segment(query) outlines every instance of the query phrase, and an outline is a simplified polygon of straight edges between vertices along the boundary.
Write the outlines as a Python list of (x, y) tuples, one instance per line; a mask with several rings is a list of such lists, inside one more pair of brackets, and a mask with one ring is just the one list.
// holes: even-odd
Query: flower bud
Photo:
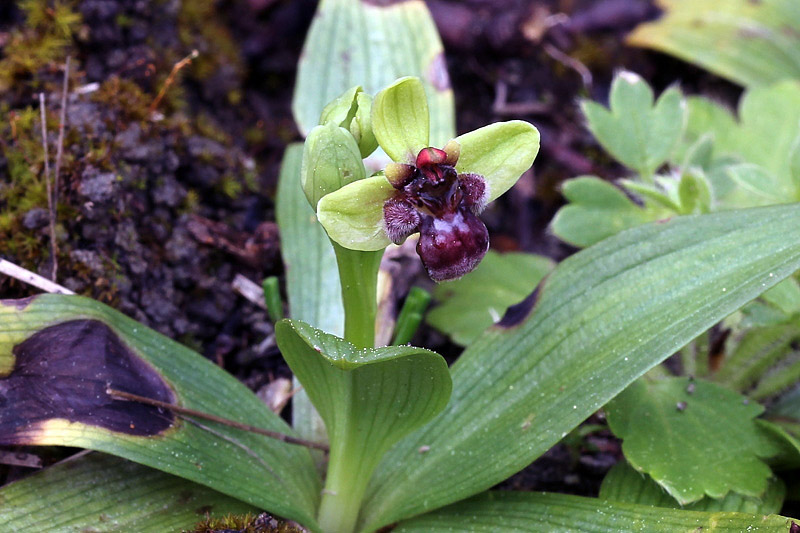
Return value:
[(362, 158), (369, 156), (379, 146), (372, 130), (371, 117), (372, 97), (363, 91), (359, 85), (348, 90), (331, 102), (324, 108), (320, 118), (320, 124), (324, 125), (332, 123), (349, 131), (358, 145)]
[(366, 173), (362, 160), (360, 151), (353, 136), (345, 129), (331, 122), (327, 124), (315, 127), (309, 134), (305, 142), (301, 170), (301, 182), (303, 190), (309, 202), (315, 210), (318, 202), (324, 196), (339, 189), (348, 184), (366, 177)]

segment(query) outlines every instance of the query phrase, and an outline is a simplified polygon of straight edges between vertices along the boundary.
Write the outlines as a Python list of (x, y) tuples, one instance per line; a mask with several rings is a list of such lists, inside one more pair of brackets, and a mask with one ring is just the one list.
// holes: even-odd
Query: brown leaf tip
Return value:
[(64, 419), (135, 436), (153, 436), (171, 427), (174, 421), (174, 415), (152, 406), (115, 400), (108, 396), (105, 391), (109, 387), (169, 403), (174, 403), (174, 393), (153, 367), (130, 349), (108, 325), (97, 320), (84, 319), (69, 321), (41, 329), (13, 348), (15, 367), (8, 376), (0, 380), (0, 444), (35, 443), (40, 436), (42, 425), (50, 420)]

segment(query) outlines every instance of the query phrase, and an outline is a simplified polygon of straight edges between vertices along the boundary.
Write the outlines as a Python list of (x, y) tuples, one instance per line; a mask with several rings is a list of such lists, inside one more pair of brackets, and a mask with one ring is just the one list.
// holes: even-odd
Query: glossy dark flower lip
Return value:
[(398, 163), (391, 164), (386, 170), (386, 177), (396, 190), (393, 196), (384, 203), (383, 209), (385, 230), (391, 241), (398, 245), (413, 233), (420, 232), (417, 251), (430, 277), (436, 282), (458, 278), (475, 268), (488, 250), (489, 240), (487, 228), (477, 216), (486, 206), (487, 186), (482, 176), (472, 173), (459, 174), (455, 168), (460, 152), (458, 142), (452, 141), (442, 149), (427, 147), (422, 149), (417, 156), (414, 165)]

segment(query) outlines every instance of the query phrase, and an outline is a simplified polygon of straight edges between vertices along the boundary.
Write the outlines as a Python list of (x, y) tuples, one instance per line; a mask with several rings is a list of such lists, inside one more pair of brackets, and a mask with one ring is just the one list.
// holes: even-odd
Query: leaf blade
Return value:
[(220, 517), (230, 513), (241, 514), (257, 512), (257, 508), (204, 487), (171, 475), (111, 456), (94, 453), (81, 458), (72, 459), (5, 486), (0, 491), (0, 522), (8, 531), (95, 531), (102, 530), (152, 532), (174, 531), (192, 528), (205, 517), (199, 510), (207, 512), (213, 517)]
[(757, 531), (764, 533), (788, 533), (792, 523), (791, 519), (775, 515), (766, 516), (729, 512), (714, 513), (657, 508), (643, 505), (616, 503), (585, 497), (546, 493), (490, 492), (401, 524), (395, 529), (398, 533), (437, 532), (441, 531), (478, 533), (500, 531), (512, 533), (550, 531), (585, 533), (607, 533), (611, 531), (640, 531), (672, 533), (678, 531), (728, 532)]
[[(677, 218), (664, 223), (646, 225), (623, 232), (567, 259), (549, 276), (539, 291), (539, 301), (530, 319), (490, 330), (469, 347), (452, 369), (453, 391), (450, 404), (435, 420), (391, 449), (376, 473), (362, 520), (368, 528), (429, 510), (487, 488), (527, 465), (633, 380), (730, 313), (800, 267), (800, 206), (792, 205)], [(475, 464), (469, 457), (491, 452), (492, 464)], [(436, 472), (447, 472), (447, 490), (436, 481)], [(769, 235), (771, 226), (785, 228), (791, 235)], [(420, 459), (416, 450), (425, 444), (430, 450)]]

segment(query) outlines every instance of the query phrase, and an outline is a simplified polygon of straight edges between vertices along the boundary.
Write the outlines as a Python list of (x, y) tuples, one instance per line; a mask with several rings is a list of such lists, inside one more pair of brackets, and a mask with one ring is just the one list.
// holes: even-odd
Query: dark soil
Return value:
[[(237, 272), (255, 281), (282, 273), (273, 201), (280, 159), (287, 143), (300, 139), (289, 110), (296, 65), (316, 3), (312, 0), (157, 0), (87, 0), (62, 3), (81, 16), (69, 36), (50, 35), (46, 26), (65, 23), (59, 10), (43, 9), (43, 27), (31, 28), (17, 3), (0, 4), (0, 92), (2, 156), (0, 162), (0, 256), (47, 276), (51, 273), (47, 207), (41, 179), (42, 163), (37, 92), (47, 93), (51, 156), (55, 153), (64, 59), (71, 55), (69, 107), (58, 206), (58, 281), (72, 290), (97, 299), (205, 354), (255, 389), (289, 373), (269, 337), (272, 329), (264, 310), (240, 297), (230, 286)], [(664, 56), (624, 46), (624, 35), (638, 23), (658, 14), (650, 1), (624, 0), (428, 0), (444, 40), (457, 103), (460, 133), (494, 121), (521, 118), (535, 123), (542, 133), (542, 150), (532, 171), (485, 217), (496, 249), (533, 251), (561, 259), (573, 251), (547, 233), (546, 226), (562, 202), (557, 187), (566, 178), (589, 173), (612, 178), (622, 171), (601, 153), (584, 127), (575, 102), (580, 97), (605, 100), (613, 73), (622, 68), (636, 70), (660, 90), (677, 79), (688, 92), (701, 92), (731, 102), (739, 90), (711, 75)], [(559, 445), (502, 487), (594, 494), (605, 472), (620, 457), (618, 443), (605, 432), (576, 445)], [(156, 107), (162, 118), (153, 121), (150, 111), (173, 66), (195, 48), (201, 55), (182, 71)], [(438, 334), (423, 329), (416, 339), (448, 355), (459, 351)], [(31, 288), (2, 276), (0, 297), (11, 298), (31, 295)], [(20, 48), (41, 52), (30, 68), (19, 67)], [(564, 22), (547, 29), (548, 15), (566, 13)]]

